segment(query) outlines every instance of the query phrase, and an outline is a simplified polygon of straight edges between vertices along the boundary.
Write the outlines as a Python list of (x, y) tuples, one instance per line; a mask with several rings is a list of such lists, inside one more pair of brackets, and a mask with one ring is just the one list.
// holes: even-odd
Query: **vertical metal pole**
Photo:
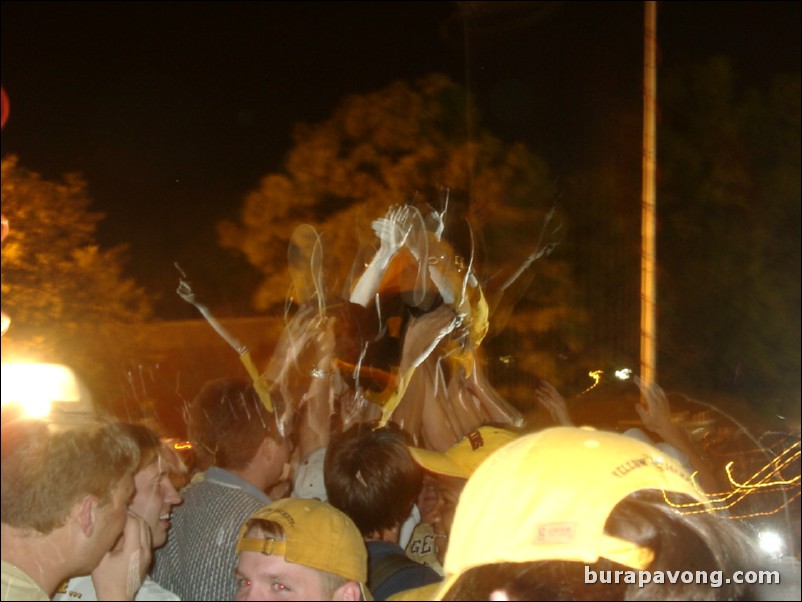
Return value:
[[(655, 182), (656, 148), (656, 120), (655, 116), (656, 98), (656, 1), (646, 1), (645, 5), (644, 38), (643, 130), (642, 169), (643, 174), (642, 191), (642, 246), (641, 269), (641, 325), (640, 348), (640, 377), (647, 387), (656, 381), (657, 347), (656, 314), (656, 205)], [(640, 401), (645, 402), (642, 391)]]

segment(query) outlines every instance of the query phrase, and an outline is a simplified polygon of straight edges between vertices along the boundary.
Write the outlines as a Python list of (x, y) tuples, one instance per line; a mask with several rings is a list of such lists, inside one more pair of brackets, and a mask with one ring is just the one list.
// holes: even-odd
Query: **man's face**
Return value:
[(262, 554), (258, 552), (242, 551), (240, 555), (236, 571), (237, 587), (236, 600), (316, 600), (333, 599), (323, 597), (321, 575), (317, 570), (298, 564), (286, 562), (283, 556)]
[(135, 476), (136, 493), (130, 505), (130, 510), (144, 519), (151, 531), (153, 549), (158, 548), (166, 544), (167, 532), (170, 526), (170, 513), (173, 506), (181, 503), (182, 499), (169, 478), (168, 465), (160, 454), (156, 460), (138, 472)]
[(456, 508), (461, 493), (467, 481), (463, 479), (441, 475), (434, 475), (426, 474), (424, 478), (424, 486), (419, 497), (418, 502), (422, 517), (422, 522), (431, 524), (436, 534), (443, 537), (437, 538), (438, 560), (443, 564)]

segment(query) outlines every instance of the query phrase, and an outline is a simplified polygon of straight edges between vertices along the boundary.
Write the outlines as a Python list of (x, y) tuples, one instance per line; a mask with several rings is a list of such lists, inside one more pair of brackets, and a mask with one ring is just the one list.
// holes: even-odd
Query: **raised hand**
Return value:
[(655, 383), (648, 386), (639, 379), (634, 380), (643, 394), (644, 403), (638, 403), (635, 408), (645, 427), (656, 434), (686, 457), (690, 466), (698, 475), (698, 482), (709, 495), (722, 490), (719, 480), (713, 470), (684, 428), (672, 422), (669, 401), (662, 389)]
[(388, 259), (392, 257), (405, 243), (411, 231), (411, 226), (408, 222), (409, 209), (405, 206), (401, 207), (394, 207), (390, 209), (386, 217), (380, 218), (372, 222), (372, 228), (381, 241), (379, 255)]
[(644, 397), (645, 404), (639, 402), (635, 407), (636, 411), (647, 429), (657, 434), (665, 440), (670, 441), (675, 437), (676, 428), (671, 419), (670, 404), (665, 394), (660, 387), (655, 385), (646, 388)]
[(91, 574), (98, 600), (133, 600), (147, 573), (151, 562), (152, 555), (151, 532), (144, 519), (129, 511), (123, 533), (116, 544), (103, 558), (100, 563)]
[(555, 387), (546, 381), (542, 381), (534, 393), (536, 398), (542, 407), (548, 411), (554, 421), (558, 424), (564, 426), (573, 426), (573, 423), (568, 413), (565, 400)]
[(405, 243), (411, 231), (411, 225), (409, 221), (409, 209), (405, 207), (391, 207), (386, 216), (373, 221), (372, 228), (381, 241), (379, 249), (357, 282), (351, 294), (350, 301), (366, 307), (377, 292), (384, 270), (392, 258)]

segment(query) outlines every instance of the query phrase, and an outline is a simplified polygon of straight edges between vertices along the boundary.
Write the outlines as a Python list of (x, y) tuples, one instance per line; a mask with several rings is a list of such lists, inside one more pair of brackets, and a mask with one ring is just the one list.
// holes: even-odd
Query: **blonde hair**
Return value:
[[(286, 540), (286, 535), (283, 525), (270, 520), (257, 518), (252, 518), (247, 521), (247, 525), (246, 536), (255, 538), (272, 539), (276, 541), (282, 541)], [(336, 591), (341, 587), (350, 581), (348, 578), (326, 571), (305, 565), (304, 566), (318, 574), (320, 581), (322, 599), (332, 599)]]
[(140, 458), (139, 444), (120, 423), (87, 416), (72, 416), (49, 421), (25, 419), (13, 421), (2, 426), (2, 522), (20, 529), (31, 529), (44, 534), (64, 525), (72, 508), (79, 500), (88, 495), (97, 497), (101, 505), (108, 503), (113, 492), (126, 475), (131, 475), (138, 469)]

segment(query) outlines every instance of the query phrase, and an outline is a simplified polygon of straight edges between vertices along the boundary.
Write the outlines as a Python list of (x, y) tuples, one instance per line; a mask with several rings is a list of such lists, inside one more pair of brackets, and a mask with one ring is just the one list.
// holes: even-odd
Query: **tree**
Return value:
[(659, 235), (661, 364), (671, 368), (672, 377), (724, 391), (743, 393), (767, 403), (773, 397), (798, 404), (800, 375), (800, 80), (798, 74), (776, 78), (766, 91), (740, 91), (729, 60), (716, 57), (703, 64), (687, 65), (667, 75), (661, 89), (662, 121), (658, 154), (661, 172), (658, 196), (661, 229)]
[[(296, 227), (307, 222), (323, 235), (328, 294), (341, 297), (351, 283), (352, 266), (362, 267), (377, 248), (370, 221), (384, 215), (389, 206), (413, 202), (443, 209), (447, 198), (451, 233), (457, 232), (459, 251), (481, 275), (490, 297), (536, 248), (553, 245), (559, 219), (548, 220), (557, 196), (545, 162), (521, 144), (506, 145), (481, 126), (479, 116), (464, 89), (441, 74), (424, 77), (413, 84), (398, 81), (376, 92), (346, 97), (327, 121), (314, 125), (297, 125), (283, 172), (265, 175), (258, 188), (245, 197), (239, 222), (223, 221), (219, 227), (221, 245), (240, 251), (264, 276), (255, 297), (254, 306), (265, 311), (282, 307), (290, 291), (290, 276), (285, 268), (290, 239)], [(558, 333), (564, 325), (582, 316), (568, 300), (571, 283), (566, 263), (542, 259), (521, 278), (518, 292), (505, 291), (508, 304), (525, 294), (528, 333)], [(552, 378), (545, 347), (538, 363)], [(503, 327), (505, 312), (498, 307), (496, 326)], [(535, 273), (539, 277), (535, 286), (525, 286)]]
[(3, 361), (24, 357), (68, 364), (80, 373), (101, 402), (119, 393), (118, 376), (124, 373), (124, 366), (135, 354), (137, 327), (151, 315), (151, 300), (142, 288), (123, 274), (125, 248), (101, 249), (95, 241), (96, 226), (104, 215), (88, 210), (91, 203), (85, 182), (76, 174), (68, 175), (61, 181), (50, 181), (20, 165), (15, 155), (2, 159), (2, 212), (9, 221), (10, 229), (2, 248), (2, 287), (3, 309), (11, 318), (10, 328), (3, 338)]

